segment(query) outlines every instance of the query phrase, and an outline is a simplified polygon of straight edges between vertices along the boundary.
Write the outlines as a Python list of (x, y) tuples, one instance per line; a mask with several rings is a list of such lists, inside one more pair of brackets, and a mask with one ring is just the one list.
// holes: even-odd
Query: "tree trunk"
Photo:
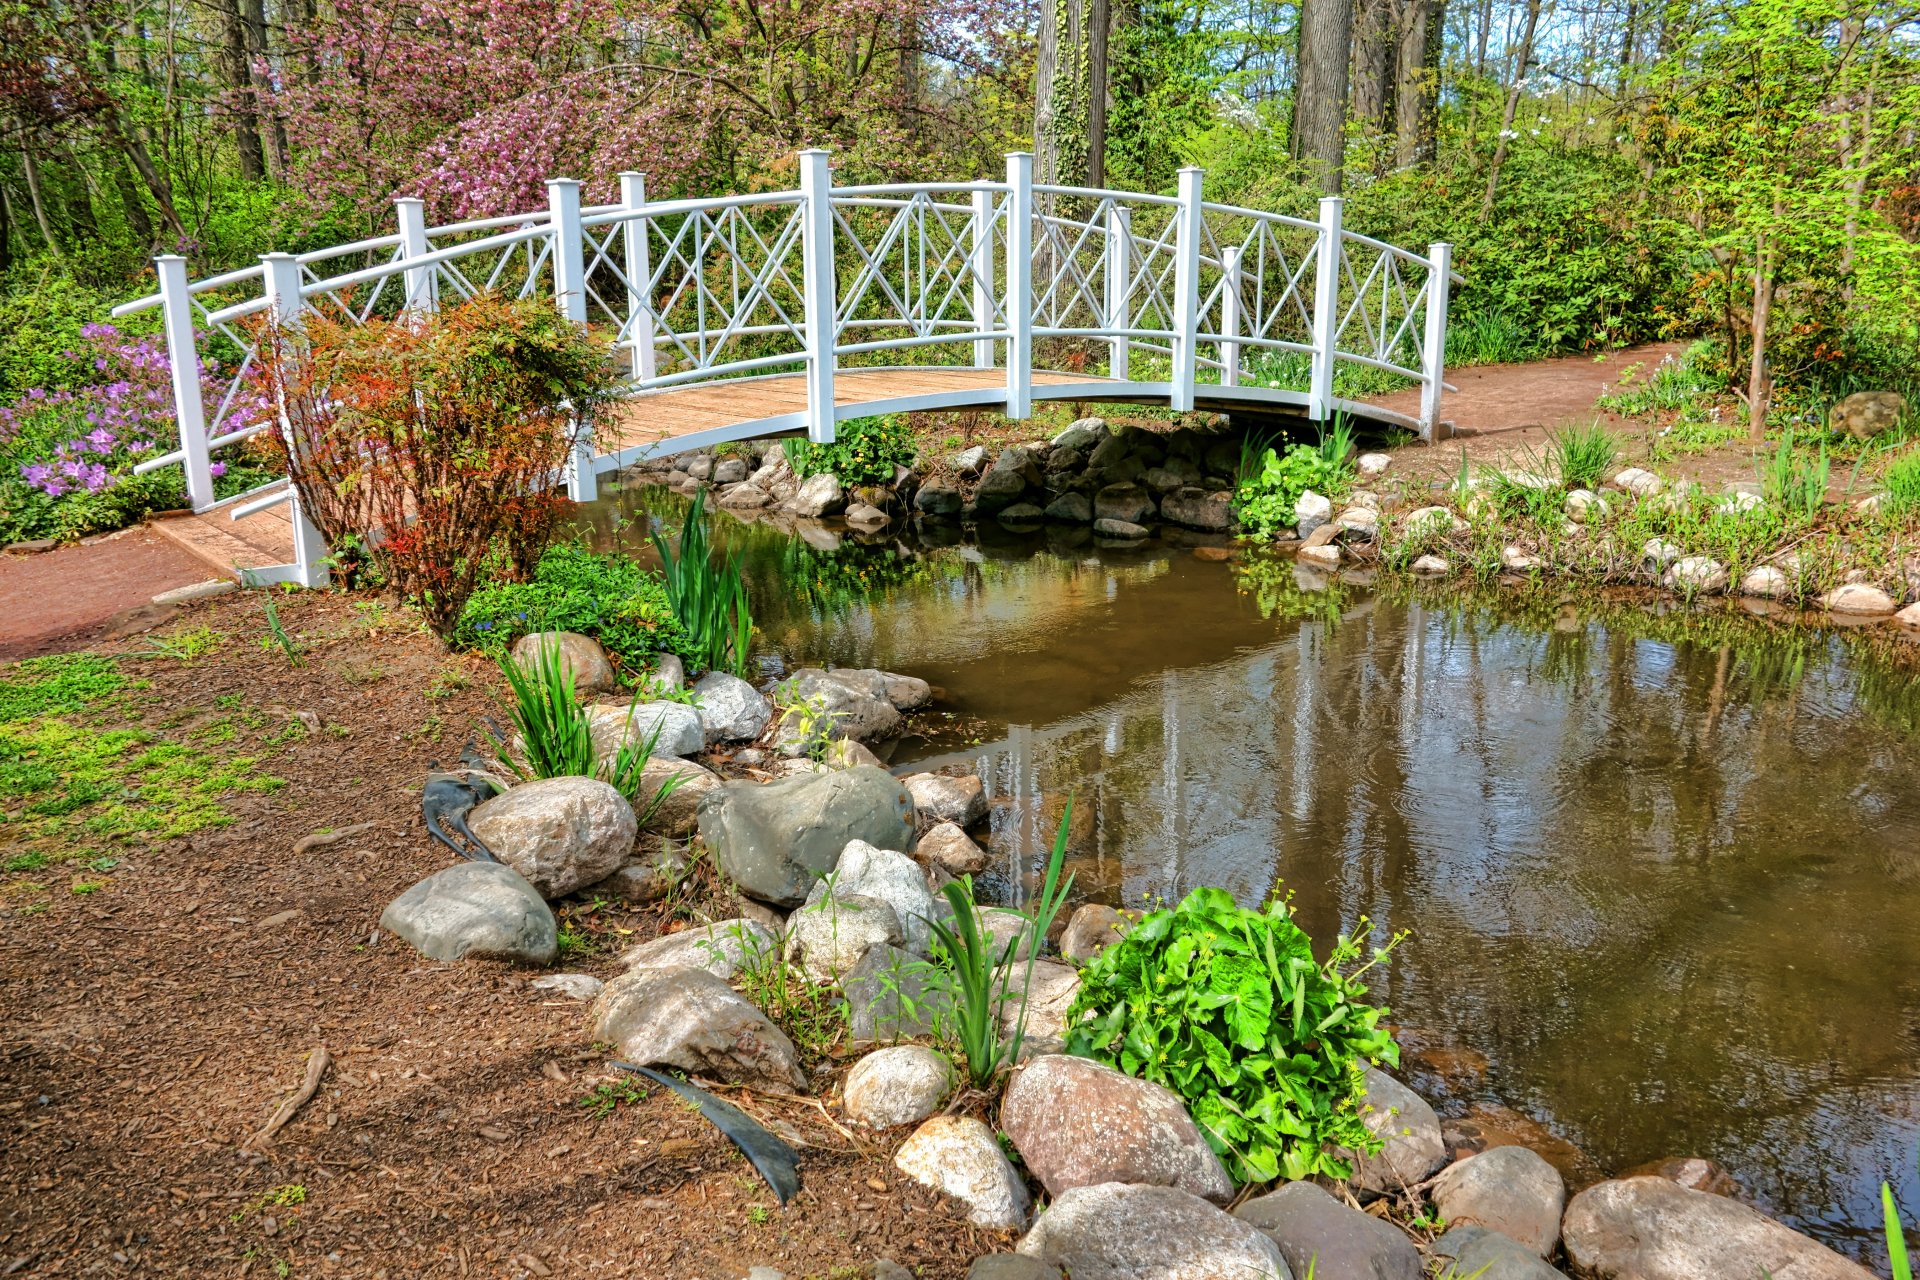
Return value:
[(222, 70), (232, 96), (231, 119), (242, 179), (257, 182), (265, 177), (266, 171), (250, 70), (246, 24), (240, 9), (240, 0), (220, 0), (216, 12), (223, 29)]
[(1354, 0), (1305, 0), (1300, 26), (1299, 70), (1293, 112), (1292, 153), (1312, 170), (1321, 190), (1328, 195), (1339, 195), (1343, 184), (1344, 148)]
[(1438, 114), (1438, 99), (1444, 16), (1443, 0), (1408, 0), (1398, 46), (1396, 86), (1396, 164), (1403, 168), (1431, 162), (1435, 150)]
[(256, 113), (256, 124), (265, 143), (268, 172), (277, 180), (284, 180), (289, 164), (288, 144), (285, 126), (273, 104), (272, 85), (268, 70), (269, 46), (264, 0), (239, 0), (247, 51), (247, 79)]
[(1044, 0), (1035, 83), (1035, 182), (1044, 184), (1081, 185), (1086, 181), (1088, 142), (1088, 91), (1089, 64), (1087, 0)]
[(1492, 0), (1481, 0), (1474, 58), (1475, 74), (1476, 78), (1482, 78), (1486, 75), (1487, 53), (1493, 16)]
[(1501, 134), (1489, 167), (1488, 182), (1483, 203), (1483, 216), (1489, 216), (1493, 212), (1499, 174), (1509, 150), (1509, 136), (1512, 132), (1527, 68), (1531, 60), (1533, 43), (1541, 8), (1541, 0), (1528, 0), (1522, 37), (1503, 112)]
[(1096, 188), (1105, 186), (1105, 155), (1110, 83), (1110, 63), (1109, 50), (1112, 25), (1110, 0), (1090, 0), (1088, 14), (1088, 118), (1086, 184)]
[(1395, 64), (1399, 16), (1394, 0), (1361, 0), (1356, 15), (1354, 32), (1351, 110), (1355, 120), (1361, 123), (1369, 134), (1386, 134), (1392, 131), (1394, 99), (1391, 90)]
[(12, 269), (14, 262), (12, 243), (12, 229), (14, 220), (11, 202), (5, 182), (0, 182), (0, 278), (4, 278)]
[(31, 145), (27, 145), (22, 150), (24, 175), (35, 220), (47, 249), (56, 259), (63, 256), (52, 228), (41, 188), (39, 172)]
[[(1766, 362), (1766, 341), (1773, 291), (1774, 237), (1770, 229), (1756, 234), (1756, 247), (1750, 329), (1751, 348), (1747, 390), (1749, 439), (1756, 443), (1764, 440), (1770, 391)], [(1778, 218), (1780, 210), (1776, 203), (1775, 213)]]

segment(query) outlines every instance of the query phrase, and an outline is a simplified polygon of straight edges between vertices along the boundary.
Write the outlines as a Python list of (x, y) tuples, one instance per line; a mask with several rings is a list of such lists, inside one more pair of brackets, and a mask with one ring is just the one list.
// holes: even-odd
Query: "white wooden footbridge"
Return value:
[[(162, 308), (182, 445), (139, 467), (183, 466), (194, 518), (160, 522), (161, 530), (246, 583), (324, 582), (323, 550), (285, 481), (216, 502), (211, 468), (220, 453), (272, 425), (239, 419), (254, 355), (251, 319), (321, 307), (350, 320), (426, 310), (489, 290), (508, 296), (552, 296), (563, 313), (612, 332), (630, 373), (631, 396), (573, 462), (566, 483), (576, 500), (592, 499), (598, 474), (658, 454), (795, 431), (830, 442), (837, 422), (871, 414), (975, 406), (1027, 418), (1035, 401), (1051, 398), (1291, 411), (1318, 422), (1341, 410), (1431, 433), (1440, 411), (1450, 272), (1450, 246), (1434, 244), (1423, 255), (1344, 230), (1339, 198), (1323, 199), (1314, 221), (1205, 201), (1201, 170), (1183, 169), (1175, 196), (1034, 184), (1031, 155), (1010, 154), (1004, 181), (835, 187), (826, 151), (800, 152), (797, 190), (650, 203), (642, 174), (622, 174), (620, 203), (584, 207), (577, 181), (552, 179), (547, 209), (429, 228), (419, 199), (396, 200), (397, 232), (305, 254), (268, 253), (255, 265), (193, 282), (181, 256), (157, 257), (159, 292), (116, 308), (114, 316)], [(1343, 362), (1398, 374), (1423, 388), (1417, 420), (1335, 398), (1335, 371)], [(202, 378), (199, 360), (224, 352), (220, 377)]]

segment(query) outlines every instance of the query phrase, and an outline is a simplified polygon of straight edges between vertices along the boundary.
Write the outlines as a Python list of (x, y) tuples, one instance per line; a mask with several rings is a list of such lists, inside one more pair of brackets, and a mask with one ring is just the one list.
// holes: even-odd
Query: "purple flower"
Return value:
[(226, 464), (222, 462), (215, 462), (210, 464), (208, 469), (210, 475), (217, 478), (225, 475), (227, 470)]

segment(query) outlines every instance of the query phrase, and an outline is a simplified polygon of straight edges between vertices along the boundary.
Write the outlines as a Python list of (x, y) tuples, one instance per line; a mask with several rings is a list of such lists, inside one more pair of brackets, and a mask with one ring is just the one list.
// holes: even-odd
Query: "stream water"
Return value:
[[(1748, 1200), (1855, 1257), (1883, 1266), (1877, 1188), (1887, 1178), (1908, 1205), (1920, 1204), (1920, 685), (1900, 659), (1833, 635), (1715, 613), (1684, 616), (1525, 595), (1384, 592), (1297, 575), (1292, 564), (1153, 540), (1135, 549), (1098, 547), (1080, 530), (1021, 536), (990, 527), (936, 544), (886, 536), (868, 545), (815, 530), (808, 539), (720, 518), (715, 540), (744, 554), (764, 643), (790, 665), (876, 666), (922, 676), (942, 690), (939, 712), (893, 749), (892, 765), (977, 767), (993, 799), (990, 888), (1017, 900), (1031, 883), (1068, 794), (1074, 797), (1073, 863), (1081, 895), (1130, 907), (1210, 883), (1252, 905), (1284, 886), (1316, 939), (1359, 928), (1412, 933), (1374, 987), (1410, 1045), (1410, 1078), (1442, 1111), (1518, 1128), (1542, 1124), (1589, 1178), (1675, 1154), (1713, 1157), (1734, 1174)], [(641, 549), (649, 513), (677, 522), (685, 502), (657, 489), (615, 492), (591, 512), (603, 544)]]

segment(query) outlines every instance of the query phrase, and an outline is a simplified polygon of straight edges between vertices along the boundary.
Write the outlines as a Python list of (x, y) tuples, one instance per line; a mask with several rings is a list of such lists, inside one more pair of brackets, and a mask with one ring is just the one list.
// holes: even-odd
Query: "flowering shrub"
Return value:
[[(0, 408), (0, 542), (39, 537), (69, 537), (121, 527), (155, 510), (184, 504), (184, 475), (177, 467), (135, 477), (133, 467), (143, 459), (174, 450), (178, 440), (167, 355), (159, 338), (127, 336), (110, 324), (91, 324), (82, 329), (83, 348), (66, 353), (65, 386), (30, 389), (12, 404)], [(203, 390), (210, 404), (218, 404), (222, 389), (215, 388), (216, 365), (202, 367)], [(226, 477), (229, 465), (216, 461), (212, 469), (216, 478)], [(247, 413), (247, 406), (236, 404), (230, 412)]]

